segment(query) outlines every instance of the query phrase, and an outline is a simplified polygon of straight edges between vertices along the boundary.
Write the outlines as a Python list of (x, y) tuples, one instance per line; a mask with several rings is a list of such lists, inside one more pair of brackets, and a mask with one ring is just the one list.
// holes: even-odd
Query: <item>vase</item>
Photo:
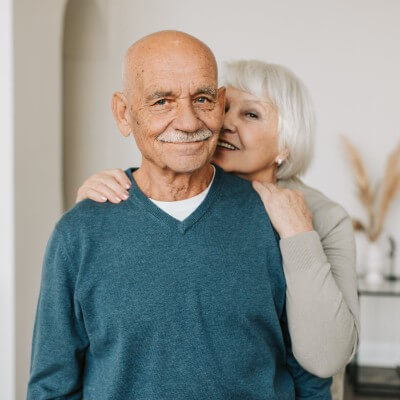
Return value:
[(367, 254), (367, 250), (369, 242), (369, 241), (367, 237), (364, 232), (355, 231), (356, 257), (356, 272), (357, 274), (360, 278), (365, 276), (365, 270)]
[(365, 279), (368, 283), (373, 284), (377, 284), (381, 283), (384, 279), (387, 268), (388, 254), (388, 238), (386, 235), (382, 235), (375, 241), (369, 241), (365, 249), (364, 269), (365, 275)]

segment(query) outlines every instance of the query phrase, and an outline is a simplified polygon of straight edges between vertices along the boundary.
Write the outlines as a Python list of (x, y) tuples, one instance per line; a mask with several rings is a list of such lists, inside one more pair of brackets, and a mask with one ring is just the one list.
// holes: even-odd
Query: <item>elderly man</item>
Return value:
[(88, 200), (79, 203), (58, 222), (47, 247), (33, 341), (31, 377), (28, 390), (28, 399), (59, 399), (112, 400), (269, 399), (329, 399), (330, 380), (316, 378), (302, 369), (291, 354), (284, 308), (285, 284), (277, 238), (262, 204), (250, 183), (214, 167), (209, 162), (215, 148), (224, 113), (224, 88), (217, 88), (217, 69), (214, 56), (205, 44), (185, 33), (166, 31), (147, 36), (128, 49), (124, 63), (123, 92), (113, 95), (113, 112), (120, 130), (127, 137), (132, 131), (143, 158), (140, 169), (127, 171), (132, 183), (129, 199), (121, 205), (95, 203)]

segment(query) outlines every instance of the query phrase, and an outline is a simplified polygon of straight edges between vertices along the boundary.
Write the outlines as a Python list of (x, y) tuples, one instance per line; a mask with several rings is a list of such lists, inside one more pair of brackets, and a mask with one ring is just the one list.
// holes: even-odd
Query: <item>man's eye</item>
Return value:
[(167, 101), (166, 99), (162, 99), (158, 100), (158, 101), (153, 104), (155, 105), (164, 105), (168, 102)]
[(246, 116), (252, 119), (258, 119), (258, 115), (254, 113), (250, 112), (245, 113)]
[(210, 101), (209, 100), (209, 99), (205, 97), (199, 97), (194, 100), (198, 103), (204, 104)]

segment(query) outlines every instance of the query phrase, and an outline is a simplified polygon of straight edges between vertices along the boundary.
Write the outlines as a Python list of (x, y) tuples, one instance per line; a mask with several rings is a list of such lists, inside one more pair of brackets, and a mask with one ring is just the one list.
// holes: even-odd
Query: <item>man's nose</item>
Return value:
[(190, 101), (185, 101), (178, 105), (177, 112), (174, 122), (174, 128), (183, 131), (190, 132), (194, 132), (204, 127), (202, 121), (198, 117), (193, 106)]

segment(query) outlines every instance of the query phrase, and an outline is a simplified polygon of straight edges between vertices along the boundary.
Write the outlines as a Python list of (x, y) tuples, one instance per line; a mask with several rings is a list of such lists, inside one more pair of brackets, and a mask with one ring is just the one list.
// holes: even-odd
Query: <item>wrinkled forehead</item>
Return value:
[(197, 68), (189, 71), (164, 69), (157, 71), (157, 73), (144, 73), (142, 77), (138, 82), (138, 86), (143, 93), (147, 93), (156, 91), (169, 92), (176, 94), (192, 93), (201, 89), (212, 91), (217, 89), (217, 80), (215, 76), (205, 69)]
[(146, 46), (141, 46), (129, 54), (125, 61), (131, 73), (135, 72), (135, 77), (140, 79), (142, 75), (157, 74), (177, 74), (180, 72), (186, 74), (191, 71), (199, 70), (206, 71), (208, 75), (214, 75), (216, 80), (217, 70), (214, 57), (209, 51), (198, 46), (193, 46), (189, 48), (183, 46), (176, 48), (169, 46), (162, 47)]
[(137, 72), (135, 76), (135, 85), (138, 90), (147, 95), (150, 92), (158, 91), (167, 92), (175, 92), (173, 93), (184, 92), (191, 93), (201, 88), (207, 88), (216, 90), (218, 84), (217, 79), (217, 73), (213, 63), (201, 61), (195, 62), (192, 60), (187, 61), (173, 60), (166, 60), (163, 62), (154, 60), (147, 65), (142, 65)]

